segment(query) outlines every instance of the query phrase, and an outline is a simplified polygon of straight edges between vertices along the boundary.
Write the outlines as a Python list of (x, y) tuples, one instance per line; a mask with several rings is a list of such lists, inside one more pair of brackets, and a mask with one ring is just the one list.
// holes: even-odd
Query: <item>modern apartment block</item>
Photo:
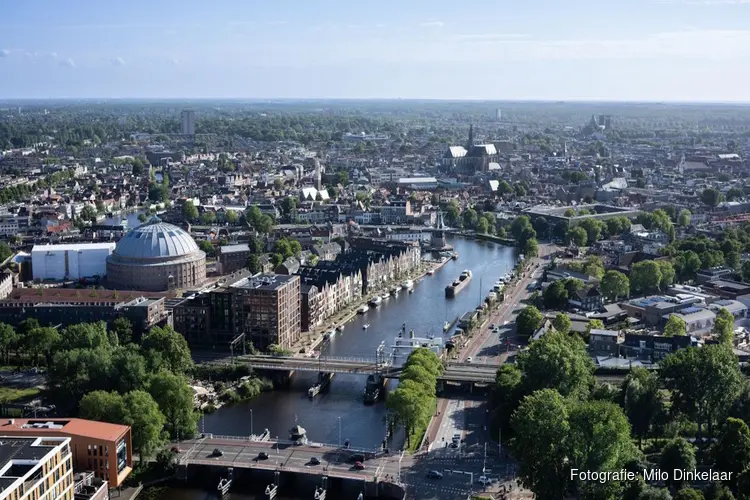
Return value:
[(129, 426), (72, 418), (67, 419), (9, 419), (0, 425), (0, 436), (12, 436), (16, 438), (32, 437), (53, 438), (68, 438), (69, 448), (72, 453), (72, 461), (76, 471), (91, 471), (97, 479), (108, 482), (110, 487), (120, 487), (132, 470), (132, 445), (131, 430)]
[(71, 444), (71, 438), (46, 436), (46, 437), (33, 436), (26, 437), (10, 436), (0, 433), (0, 500), (30, 500), (47, 499), (74, 500), (75, 496)]
[(232, 286), (236, 298), (234, 303), (240, 316), (238, 324), (242, 325), (242, 330), (246, 336), (246, 341), (252, 342), (258, 349), (266, 349), (270, 344), (275, 344), (283, 348), (288, 348), (301, 336), (301, 309), (300, 280), (299, 276), (279, 275), (269, 274), (243, 280)]

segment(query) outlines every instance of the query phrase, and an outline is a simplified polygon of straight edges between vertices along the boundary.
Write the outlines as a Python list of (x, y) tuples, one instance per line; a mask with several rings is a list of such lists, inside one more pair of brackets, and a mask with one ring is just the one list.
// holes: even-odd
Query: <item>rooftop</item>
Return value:
[(10, 295), (0, 303), (49, 303), (64, 304), (68, 303), (103, 304), (128, 302), (141, 297), (152, 298), (159, 298), (171, 296), (170, 292), (146, 292), (130, 290), (125, 291), (111, 290), (77, 289), (63, 288), (15, 288)]
[(76, 418), (62, 419), (27, 419), (17, 418), (6, 420), (0, 426), (0, 435), (9, 432), (16, 432), (27, 433), (38, 437), (50, 435), (55, 436), (63, 435), (88, 437), (104, 441), (116, 441), (126, 434), (129, 428), (128, 426)]
[(246, 278), (230, 286), (233, 288), (239, 288), (251, 290), (278, 290), (282, 288), (299, 277), (295, 275), (287, 275), (268, 274), (255, 277)]
[(39, 252), (54, 252), (73, 251), (75, 252), (87, 250), (106, 250), (113, 251), (116, 245), (114, 242), (99, 242), (97, 243), (80, 243), (58, 244), (34, 245), (32, 249), (32, 253)]

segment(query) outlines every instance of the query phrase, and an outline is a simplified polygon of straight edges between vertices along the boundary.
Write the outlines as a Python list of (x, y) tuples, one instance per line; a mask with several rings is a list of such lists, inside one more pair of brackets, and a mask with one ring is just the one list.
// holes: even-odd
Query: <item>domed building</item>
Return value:
[(200, 250), (190, 234), (176, 226), (163, 222), (154, 216), (151, 220), (129, 232), (118, 242), (113, 252), (107, 259), (107, 282), (110, 287), (115, 288), (149, 291), (160, 291), (189, 288), (202, 285), (206, 278), (206, 254)]

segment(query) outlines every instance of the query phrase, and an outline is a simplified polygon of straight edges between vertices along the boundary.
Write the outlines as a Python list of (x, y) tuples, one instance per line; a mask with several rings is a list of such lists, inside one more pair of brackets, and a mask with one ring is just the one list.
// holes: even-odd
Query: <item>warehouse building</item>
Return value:
[(115, 250), (115, 242), (100, 243), (61, 244), (51, 245), (34, 245), (31, 254), (33, 279), (42, 281), (47, 280), (78, 280), (86, 278), (102, 277), (106, 275), (106, 267), (107, 257)]

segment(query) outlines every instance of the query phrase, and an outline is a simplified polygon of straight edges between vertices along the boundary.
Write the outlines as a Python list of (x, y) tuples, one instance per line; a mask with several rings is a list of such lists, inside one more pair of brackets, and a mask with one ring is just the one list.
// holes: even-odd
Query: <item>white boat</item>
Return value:
[(341, 331), (343, 331), (345, 327), (345, 325), (341, 324), (336, 327), (336, 330)]
[(382, 300), (380, 296), (375, 296), (375, 297), (371, 299), (368, 303), (373, 307), (377, 307), (381, 304)]
[(369, 306), (368, 305), (364, 305), (360, 307), (357, 312), (360, 314), (364, 314), (369, 310)]
[(443, 330), (444, 332), (449, 330), (451, 325), (450, 322), (446, 321), (443, 326)]
[(427, 273), (428, 275), (432, 275), (434, 274), (434, 270), (432, 269), (428, 270)]
[(397, 297), (400, 290), (400, 288), (396, 286), (397, 287), (393, 287), (390, 292), (392, 296)]
[(362, 328), (366, 330), (367, 329), (368, 329), (370, 325), (368, 324), (370, 323), (367, 323), (363, 325)]
[(413, 287), (414, 286), (414, 282), (411, 280), (406, 280), (401, 284), (402, 289), (411, 290)]
[(324, 333), (324, 339), (329, 340), (330, 340), (334, 338), (336, 334), (336, 330), (334, 329), (332, 329)]

